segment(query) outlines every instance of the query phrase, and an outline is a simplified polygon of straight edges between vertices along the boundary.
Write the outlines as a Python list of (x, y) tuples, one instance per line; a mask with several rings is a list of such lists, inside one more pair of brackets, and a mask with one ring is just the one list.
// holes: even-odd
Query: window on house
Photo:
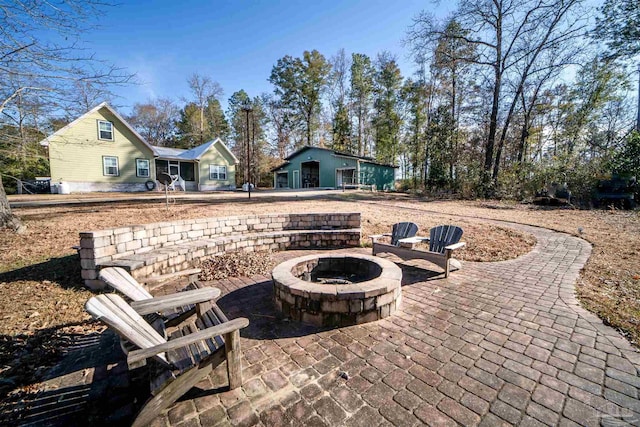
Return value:
[(119, 174), (118, 157), (113, 157), (103, 156), (103, 174), (106, 176), (118, 176)]
[(102, 140), (107, 140), (112, 141), (113, 139), (113, 126), (112, 122), (99, 120), (98, 123), (98, 129), (99, 139)]
[(150, 164), (149, 160), (145, 159), (136, 159), (136, 173), (137, 177), (143, 177), (147, 178), (150, 177)]
[(227, 179), (227, 175), (226, 166), (214, 165), (210, 165), (210, 180), (225, 180)]

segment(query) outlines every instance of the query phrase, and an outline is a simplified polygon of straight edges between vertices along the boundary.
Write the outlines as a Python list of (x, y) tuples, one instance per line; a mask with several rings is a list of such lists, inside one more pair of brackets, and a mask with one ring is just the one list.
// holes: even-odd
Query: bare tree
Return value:
[(74, 89), (70, 95), (68, 102), (65, 102), (65, 110), (68, 116), (71, 120), (85, 113), (101, 103), (106, 102), (112, 103), (115, 97), (109, 91), (105, 91), (103, 85), (88, 81), (81, 80), (74, 82)]
[(166, 98), (156, 98), (158, 99), (149, 100), (145, 103), (138, 103), (134, 105), (132, 113), (128, 119), (133, 125), (150, 144), (161, 146), (169, 146), (173, 141), (176, 131), (176, 122), (179, 117), (179, 109), (173, 100)]
[[(52, 112), (67, 105), (78, 82), (103, 86), (128, 83), (133, 76), (110, 64), (95, 59), (92, 53), (82, 47), (81, 38), (92, 26), (107, 4), (99, 0), (58, 0), (55, 4), (36, 0), (0, 1), (0, 82), (0, 120), (4, 120), (9, 116), (16, 116), (20, 99), (27, 95), (37, 98), (37, 102)], [(0, 227), (8, 226), (17, 230), (21, 229), (18, 219), (11, 213), (4, 189), (0, 180)]]
[(575, 63), (575, 59), (579, 56), (580, 47), (574, 43), (566, 42), (540, 52), (538, 60), (530, 66), (528, 62), (520, 66), (526, 68), (520, 71), (519, 90), (515, 90), (515, 96), (519, 96), (519, 99), (514, 98), (519, 104), (520, 113), (522, 117), (519, 138), (516, 144), (516, 161), (522, 164), (525, 160), (527, 141), (530, 135), (536, 109), (540, 108), (540, 103), (544, 101), (545, 95), (566, 67)]
[[(447, 34), (443, 25), (436, 21), (432, 15), (424, 12), (414, 19), (414, 23), (409, 31), (408, 38), (412, 44), (426, 48), (444, 37), (460, 39), (475, 47), (473, 57), (458, 58), (491, 71), (491, 106), (489, 114), (489, 124), (484, 153), (484, 183), (487, 189), (497, 178), (502, 147), (515, 109), (520, 99), (520, 94), (542, 52), (546, 51), (581, 35), (585, 24), (573, 13), (578, 13), (585, 0), (460, 0), (455, 15), (462, 28), (459, 33)], [(505, 93), (510, 79), (514, 79), (511, 93)], [(520, 65), (520, 72), (514, 77), (512, 73), (516, 65)]]
[(331, 101), (345, 103), (348, 95), (349, 87), (349, 74), (351, 66), (351, 58), (348, 57), (344, 49), (340, 49), (334, 56), (330, 58), (329, 62), (331, 66), (331, 70), (328, 81), (329, 95)]
[(219, 83), (213, 80), (208, 76), (203, 76), (195, 72), (187, 81), (192, 92), (193, 97), (192, 102), (195, 103), (199, 110), (199, 121), (198, 125), (199, 133), (199, 138), (200, 144), (204, 143), (205, 126), (206, 126), (205, 110), (211, 98), (218, 99), (223, 95), (223, 90)]
[(261, 101), (267, 117), (267, 121), (273, 134), (272, 139), (272, 150), (280, 160), (285, 158), (291, 146), (291, 136), (292, 130), (291, 121), (292, 113), (276, 99), (273, 94), (263, 93), (261, 96)]

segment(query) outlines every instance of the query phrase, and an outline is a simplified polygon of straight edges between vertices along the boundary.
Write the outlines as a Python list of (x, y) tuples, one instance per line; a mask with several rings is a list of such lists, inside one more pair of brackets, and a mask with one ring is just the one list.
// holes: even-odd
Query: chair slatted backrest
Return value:
[(409, 222), (402, 222), (393, 225), (391, 241), (391, 245), (398, 246), (398, 240), (406, 238), (413, 237), (417, 234), (418, 227), (415, 223)]
[[(129, 305), (118, 294), (102, 294), (91, 298), (85, 305), (85, 308), (95, 319), (103, 322), (116, 331), (119, 335), (142, 349), (147, 348), (166, 343), (166, 340)], [(154, 357), (165, 364), (170, 365), (165, 354), (162, 353)]]
[(153, 298), (153, 296), (123, 268), (119, 267), (108, 267), (101, 270), (99, 274), (99, 278), (110, 286), (124, 295), (132, 301), (140, 301)]
[(429, 250), (432, 252), (445, 253), (445, 247), (459, 242), (463, 234), (463, 230), (460, 227), (452, 225), (441, 225), (430, 229), (430, 235)]

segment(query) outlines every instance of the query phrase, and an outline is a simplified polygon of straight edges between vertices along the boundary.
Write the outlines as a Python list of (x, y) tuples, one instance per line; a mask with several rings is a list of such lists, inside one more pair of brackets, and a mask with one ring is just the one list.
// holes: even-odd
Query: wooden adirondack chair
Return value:
[(376, 255), (375, 245), (380, 238), (387, 237), (391, 237), (391, 245), (395, 246), (399, 246), (399, 240), (402, 239), (413, 237), (415, 236), (418, 230), (418, 226), (414, 223), (410, 222), (402, 222), (393, 225), (392, 229), (392, 233), (386, 233), (377, 235), (373, 235), (369, 236), (371, 238), (374, 245), (374, 250), (373, 255)]
[(105, 282), (105, 283), (121, 293), (131, 300), (136, 301), (153, 298), (153, 297), (142, 284), (136, 280), (124, 269), (120, 267), (107, 267), (100, 270), (99, 279)]
[[(382, 235), (371, 236), (373, 239), (373, 255), (383, 252), (391, 253), (405, 260), (412, 259), (424, 259), (433, 263), (444, 269), (445, 277), (448, 277), (450, 271), (454, 271), (460, 269), (461, 265), (460, 261), (452, 257), (453, 251), (466, 245), (464, 242), (460, 242), (463, 232), (462, 228), (452, 225), (441, 225), (430, 229), (430, 237), (425, 237), (415, 236), (415, 232), (412, 237), (401, 238), (397, 240), (397, 245), (391, 245), (378, 242), (376, 239)], [(414, 244), (429, 242), (429, 250), (427, 251), (414, 248)]]
[(178, 277), (189, 276), (190, 283), (186, 289), (194, 289), (200, 287), (197, 283), (197, 276), (202, 270), (198, 268), (185, 270), (158, 276), (151, 276), (144, 279), (142, 283), (133, 278), (123, 267), (106, 267), (100, 270), (99, 278), (107, 284), (122, 293), (130, 299), (135, 301), (152, 297), (143, 283), (148, 285), (161, 283)]
[[(144, 286), (135, 279), (124, 269), (120, 267), (107, 267), (100, 270), (99, 277), (105, 283), (125, 296), (132, 301), (141, 301), (153, 298)], [(170, 326), (178, 324), (195, 314), (195, 306), (189, 305), (190, 306), (176, 308), (169, 312), (162, 313), (166, 322), (166, 326)], [(203, 288), (202, 284), (195, 280), (201, 269), (191, 269), (179, 272), (161, 276), (157, 276), (146, 279), (149, 282), (164, 281), (172, 278), (186, 275), (190, 275), (191, 282), (183, 291)]]
[(226, 359), (230, 390), (242, 386), (240, 354), (240, 329), (248, 326), (249, 322), (246, 318), (229, 320), (215, 304), (212, 308), (199, 307), (197, 320), (182, 325), (169, 332), (168, 340), (143, 319), (142, 315), (158, 312), (170, 308), (194, 304), (208, 303), (220, 295), (220, 290), (213, 288), (205, 288), (145, 300), (128, 304), (117, 294), (104, 294), (93, 297), (86, 303), (85, 308), (94, 318), (104, 322), (126, 340), (135, 344), (136, 349), (128, 352), (127, 359), (129, 370), (146, 365), (148, 360), (154, 359), (154, 369), (150, 369), (150, 386), (151, 396), (138, 413), (132, 426), (145, 426), (208, 375), (212, 370)]

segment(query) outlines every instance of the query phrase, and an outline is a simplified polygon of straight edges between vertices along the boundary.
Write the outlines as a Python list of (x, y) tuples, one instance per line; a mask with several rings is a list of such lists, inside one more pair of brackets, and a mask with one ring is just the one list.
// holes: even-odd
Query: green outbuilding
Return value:
[(273, 169), (275, 189), (324, 188), (359, 188), (366, 186), (379, 190), (393, 190), (394, 188), (396, 166), (378, 163), (372, 158), (358, 156), (329, 149), (317, 147), (305, 146), (285, 158), (285, 163)]

